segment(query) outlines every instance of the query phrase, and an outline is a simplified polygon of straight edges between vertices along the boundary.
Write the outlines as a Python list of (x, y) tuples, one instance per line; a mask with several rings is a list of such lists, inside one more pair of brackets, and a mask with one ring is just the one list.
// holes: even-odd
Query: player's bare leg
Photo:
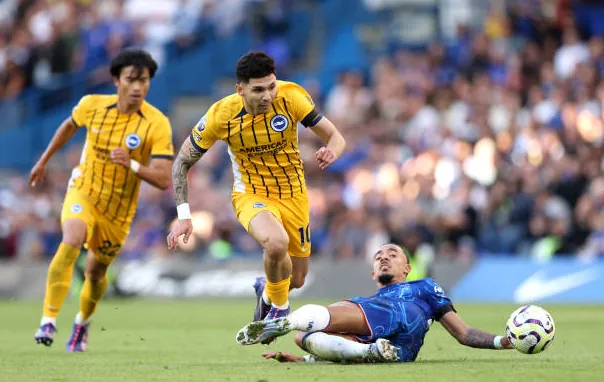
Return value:
[(272, 306), (267, 316), (273, 318), (286, 316), (289, 312), (289, 306), (288, 295), (290, 287), (290, 280), (292, 272), (292, 262), (287, 252), (289, 242), (289, 238), (284, 228), (277, 218), (270, 211), (261, 211), (250, 221), (249, 228), (250, 235), (264, 248), (264, 266), (267, 279), (266, 287), (265, 291), (267, 299), (271, 302)]
[(391, 362), (395, 362), (399, 360), (399, 348), (391, 344), (389, 340), (381, 338), (372, 343), (360, 343), (355, 336), (343, 334), (330, 334), (322, 332), (314, 332), (310, 333), (302, 332), (298, 332), (295, 341), (298, 346), (307, 352), (315, 356), (315, 360), (325, 360), (335, 362), (356, 363)]
[[(293, 312), (290, 316), (266, 321), (259, 321), (249, 324), (238, 333), (237, 340), (240, 344), (247, 345), (257, 343), (267, 338), (275, 338), (286, 334), (293, 330), (298, 330), (305, 333), (298, 335), (297, 342), (300, 347), (312, 354), (323, 359), (336, 362), (390, 362), (398, 360), (398, 349), (385, 339), (379, 339), (374, 343), (367, 344), (359, 343), (354, 336), (361, 335), (370, 335), (370, 330), (362, 310), (358, 305), (347, 301), (342, 301), (326, 307), (312, 304), (306, 305)], [(339, 334), (346, 333), (346, 337)]]
[[(356, 335), (370, 335), (370, 329), (361, 308), (357, 304), (347, 301), (341, 301), (327, 306), (330, 318), (329, 325), (321, 332), (299, 332), (296, 337), (296, 343), (304, 350), (320, 358), (335, 362), (390, 362), (398, 360), (398, 349), (385, 339), (379, 339), (374, 343), (366, 344), (358, 342)], [(300, 314), (296, 319), (300, 320), (299, 325), (305, 325), (307, 318)], [(340, 333), (347, 333), (346, 336)]]
[(74, 321), (72, 333), (66, 345), (67, 352), (78, 352), (85, 351), (87, 347), (88, 333), (90, 322), (90, 318), (95, 311), (99, 302), (105, 293), (108, 284), (106, 274), (109, 265), (99, 261), (95, 256), (93, 252), (88, 252), (85, 274), (85, 280), (80, 297), (80, 310)]
[[(266, 277), (258, 277), (253, 286), (256, 294), (257, 302), (254, 314), (254, 321), (258, 321), (264, 319), (268, 314), (271, 307), (271, 303), (266, 293)], [(310, 257), (301, 258), (297, 257), (290, 257), (292, 262), (292, 275), (289, 290), (296, 289), (304, 285), (305, 278), (308, 272)]]
[(56, 330), (56, 319), (68, 294), (72, 279), (74, 265), (80, 253), (80, 250), (85, 241), (87, 227), (85, 222), (79, 219), (68, 219), (63, 222), (62, 227), (63, 236), (62, 241), (49, 266), (47, 282), (43, 308), (43, 316), (41, 322), (40, 327), (35, 336), (36, 342), (49, 346), (52, 344)]
[(290, 286), (290, 290), (300, 288), (304, 285), (305, 279), (308, 273), (309, 267), (310, 257), (290, 257), (292, 264), (292, 274)]

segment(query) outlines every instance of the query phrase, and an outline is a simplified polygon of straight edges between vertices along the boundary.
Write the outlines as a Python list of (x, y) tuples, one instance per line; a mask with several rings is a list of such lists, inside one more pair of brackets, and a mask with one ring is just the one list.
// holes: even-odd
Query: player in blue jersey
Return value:
[(274, 358), (282, 362), (313, 362), (318, 359), (336, 362), (410, 362), (415, 360), (423, 344), (425, 335), (434, 320), (439, 321), (460, 344), (471, 347), (486, 349), (509, 349), (513, 348), (507, 337), (490, 334), (468, 326), (459, 316), (441, 287), (429, 278), (408, 282), (406, 278), (411, 269), (406, 251), (398, 245), (387, 244), (380, 247), (374, 256), (372, 276), (380, 288), (375, 295), (368, 297), (355, 297), (325, 307), (311, 304), (303, 306), (286, 317), (250, 323), (240, 330), (236, 339), (242, 345), (254, 344), (284, 335), (297, 329), (296, 344), (312, 355), (300, 357), (284, 352), (263, 353), (264, 358)]

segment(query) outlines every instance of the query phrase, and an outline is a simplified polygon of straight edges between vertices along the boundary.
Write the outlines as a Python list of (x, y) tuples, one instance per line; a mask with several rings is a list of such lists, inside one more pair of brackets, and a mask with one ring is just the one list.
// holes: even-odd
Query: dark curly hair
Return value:
[(262, 78), (271, 74), (276, 74), (274, 59), (270, 56), (263, 52), (249, 52), (241, 57), (238, 61), (236, 66), (237, 78), (239, 83), (248, 83), (251, 78)]
[(149, 72), (150, 78), (153, 78), (158, 68), (158, 64), (147, 51), (141, 49), (127, 48), (118, 53), (112, 60), (110, 66), (110, 72), (113, 77), (119, 77), (123, 69), (129, 66), (133, 66), (139, 77), (142, 73), (146, 67)]

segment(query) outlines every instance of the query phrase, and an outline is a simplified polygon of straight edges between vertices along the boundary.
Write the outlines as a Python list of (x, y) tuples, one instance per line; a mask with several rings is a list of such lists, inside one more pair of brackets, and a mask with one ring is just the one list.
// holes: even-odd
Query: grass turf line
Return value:
[[(72, 321), (78, 307), (77, 302), (67, 303), (58, 321), (58, 331), (51, 349), (34, 343), (33, 337), (41, 315), (41, 301), (0, 301), (0, 381), (210, 381), (295, 382), (332, 381), (411, 381), (416, 380), (441, 381), (505, 381), (516, 380), (557, 382), (599, 380), (604, 372), (604, 306), (581, 306), (543, 305), (552, 314), (556, 324), (556, 338), (551, 348), (539, 355), (524, 355), (515, 351), (478, 350), (461, 346), (436, 322), (426, 336), (425, 344), (415, 363), (387, 365), (281, 364), (273, 360), (265, 360), (259, 355), (264, 351), (287, 351), (304, 354), (293, 345), (293, 332), (269, 345), (240, 346), (235, 341), (236, 332), (252, 319), (254, 300), (109, 300), (102, 301), (91, 327), (88, 352), (80, 354), (65, 353), (65, 343), (70, 334)], [(466, 323), (481, 329), (503, 334), (506, 319), (517, 306), (509, 305), (459, 305), (455, 306)], [(293, 301), (294, 308), (304, 303), (319, 302), (298, 299)]]

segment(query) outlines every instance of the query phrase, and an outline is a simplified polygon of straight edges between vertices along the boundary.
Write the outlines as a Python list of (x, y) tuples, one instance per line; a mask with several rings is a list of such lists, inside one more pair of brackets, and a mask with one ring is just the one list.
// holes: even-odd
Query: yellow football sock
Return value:
[(61, 243), (50, 264), (48, 272), (47, 283), (44, 301), (43, 314), (45, 317), (56, 318), (66, 298), (69, 291), (72, 279), (73, 269), (76, 261), (80, 253), (80, 249)]
[(90, 281), (87, 277), (83, 286), (80, 297), (80, 314), (82, 319), (86, 320), (90, 318), (95, 311), (98, 303), (103, 297), (108, 286), (108, 281), (106, 275), (102, 280), (94, 281)]
[(269, 299), (273, 304), (281, 306), (286, 304), (288, 301), (288, 296), (291, 277), (282, 280), (275, 283), (267, 281), (266, 286), (266, 293)]

